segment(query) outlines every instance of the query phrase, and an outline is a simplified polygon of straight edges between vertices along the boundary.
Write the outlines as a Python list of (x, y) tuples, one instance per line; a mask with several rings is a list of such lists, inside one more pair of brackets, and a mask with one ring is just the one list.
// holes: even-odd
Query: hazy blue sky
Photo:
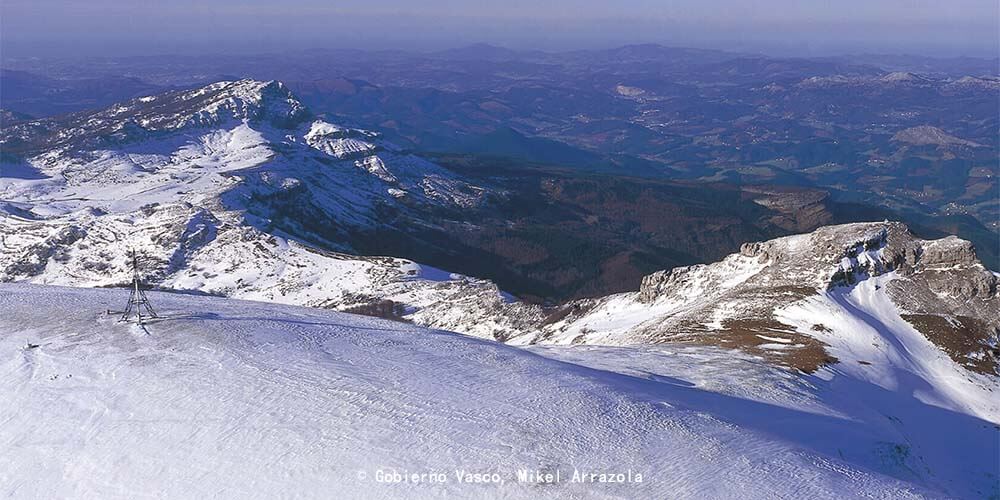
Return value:
[(0, 0), (0, 36), (6, 55), (87, 53), (126, 54), (182, 52), (256, 52), (332, 46), (431, 49), (485, 42), (520, 48), (558, 49), (607, 46), (645, 42), (807, 55), (852, 52), (903, 52), (942, 55), (996, 55), (1000, 42), (998, 0), (693, 0), (675, 1), (637, 0), (505, 0), (501, 1), (441, 0), (408, 1), (228, 0), (204, 1), (89, 0)]

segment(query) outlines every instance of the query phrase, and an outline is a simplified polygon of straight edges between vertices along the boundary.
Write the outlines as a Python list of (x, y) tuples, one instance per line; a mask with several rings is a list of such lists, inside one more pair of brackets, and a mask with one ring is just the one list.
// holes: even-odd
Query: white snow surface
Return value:
[[(124, 290), (0, 284), (0, 490), (2, 496), (16, 498), (441, 498), (855, 498), (988, 497), (996, 494), (997, 423), (924, 403), (906, 392), (886, 390), (839, 370), (803, 377), (740, 354), (715, 348), (671, 345), (631, 347), (559, 346), (520, 348), (410, 325), (329, 311), (211, 297), (151, 292), (149, 296), (161, 317), (141, 329), (104, 313), (119, 308), (128, 295)], [(443, 472), (448, 480), (438, 484), (386, 484), (374, 482), (379, 469), (409, 473)], [(642, 483), (571, 483), (572, 471), (643, 474)], [(560, 471), (562, 483), (545, 485), (517, 482), (517, 469)], [(499, 473), (505, 484), (461, 484), (455, 471)]]
[[(994, 376), (979, 374), (964, 370), (944, 352), (901, 318), (899, 309), (882, 291), (887, 283), (897, 277), (895, 272), (863, 280), (855, 286), (836, 289), (811, 297), (775, 311), (776, 318), (816, 337), (830, 346), (830, 352), (840, 360), (837, 369), (887, 390), (907, 394), (924, 403), (975, 416), (993, 422), (1000, 423), (1000, 400), (996, 395), (1000, 390), (1000, 381)], [(826, 326), (826, 330), (812, 330), (811, 326), (818, 323)]]

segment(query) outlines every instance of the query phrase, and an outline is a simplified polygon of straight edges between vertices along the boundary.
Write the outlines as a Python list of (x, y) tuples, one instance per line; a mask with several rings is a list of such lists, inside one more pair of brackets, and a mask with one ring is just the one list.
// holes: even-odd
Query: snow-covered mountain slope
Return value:
[(1000, 357), (1000, 298), (997, 291), (998, 277), (979, 263), (969, 242), (953, 237), (930, 241), (914, 238), (903, 224), (887, 222), (824, 227), (812, 233), (745, 245), (741, 252), (714, 264), (680, 268), (647, 276), (640, 291), (571, 303), (549, 315), (533, 333), (513, 339), (515, 343), (596, 344), (622, 345), (655, 343), (717, 345), (740, 350), (807, 373), (830, 365), (831, 371), (869, 382), (887, 390), (909, 394), (926, 403), (996, 421), (1000, 410), (998, 364)]
[[(104, 312), (120, 308), (128, 294), (121, 290), (0, 284), (0, 384), (0, 494), (15, 498), (97, 497), (352, 498), (435, 498), (441, 496), (503, 498), (904, 498), (935, 497), (982, 498), (997, 494), (997, 422), (923, 403), (911, 393), (886, 390), (849, 374), (802, 376), (718, 347), (685, 345), (623, 347), (563, 346), (520, 348), (394, 322), (321, 310), (202, 296), (149, 293), (161, 317), (142, 330)], [(392, 468), (402, 473), (443, 473), (439, 483), (383, 484), (375, 480)], [(574, 468), (586, 474), (621, 474), (633, 483), (572, 482)], [(461, 484), (456, 471), (499, 474), (502, 484)], [(561, 475), (558, 485), (517, 481), (521, 469)]]
[[(123, 212), (151, 203), (219, 201), (228, 208), (249, 210), (261, 217), (269, 216), (267, 197), (290, 196), (296, 189), (310, 191), (308, 199), (343, 231), (353, 223), (370, 222), (376, 217), (371, 211), (380, 203), (428, 203), (446, 206), (469, 207), (481, 202), (485, 189), (465, 183), (438, 165), (404, 153), (372, 132), (341, 127), (315, 119), (280, 82), (237, 81), (221, 82), (196, 90), (140, 98), (108, 109), (22, 123), (3, 129), (0, 140), (5, 152), (2, 198), (9, 201), (51, 202), (50, 211), (63, 213), (86, 207)], [(256, 206), (240, 206), (240, 199), (256, 201)]]
[[(953, 237), (930, 241), (918, 239), (901, 223), (881, 222), (821, 227), (814, 232), (744, 245), (741, 250), (717, 263), (677, 268), (645, 276), (640, 291), (572, 302), (548, 316), (533, 336), (520, 339), (529, 343), (604, 343), (619, 344), (685, 340), (698, 341), (701, 336), (747, 348), (759, 354), (798, 358), (803, 367), (823, 365), (822, 345), (815, 338), (838, 337), (835, 329), (844, 326), (835, 318), (816, 317), (812, 324), (782, 323), (792, 318), (787, 311), (819, 301), (836, 305), (867, 292), (872, 300), (842, 313), (921, 332), (948, 352), (957, 363), (975, 371), (996, 374), (995, 341), (1000, 327), (998, 277), (979, 262), (970, 242)], [(947, 343), (950, 333), (922, 326), (941, 323), (957, 331), (954, 344)], [(782, 340), (759, 339), (770, 331)]]
[(140, 98), (105, 110), (19, 124), (0, 132), (0, 145), (5, 151), (0, 173), (0, 280), (87, 286), (110, 286), (129, 280), (126, 255), (131, 247), (139, 251), (150, 282), (161, 287), (186, 289), (236, 297), (344, 309), (378, 311), (435, 326), (485, 336), (521, 329), (519, 322), (537, 319), (537, 311), (512, 303), (489, 282), (457, 276), (401, 259), (358, 257), (352, 246), (352, 234), (406, 223), (399, 214), (421, 210), (460, 210), (486, 202), (486, 189), (468, 184), (439, 166), (400, 151), (373, 132), (341, 127), (315, 119), (280, 82), (246, 81), (216, 83), (195, 91), (181, 91)]

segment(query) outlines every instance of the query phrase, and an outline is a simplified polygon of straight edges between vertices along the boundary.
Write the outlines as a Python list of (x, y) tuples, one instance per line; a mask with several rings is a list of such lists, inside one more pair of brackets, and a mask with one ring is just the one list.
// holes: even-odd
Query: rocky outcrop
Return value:
[(28, 154), (49, 151), (59, 148), (98, 149), (160, 137), (182, 129), (223, 126), (245, 121), (265, 124), (280, 129), (291, 129), (308, 122), (313, 116), (281, 82), (273, 81), (240, 80), (219, 82), (194, 90), (168, 92), (154, 96), (141, 97), (100, 111), (87, 111), (64, 116), (17, 123), (0, 131), (0, 142), (10, 154)]
[(905, 143), (920, 146), (928, 145), (945, 146), (955, 146), (982, 147), (980, 144), (959, 138), (947, 133), (939, 128), (927, 125), (923, 125), (905, 129), (898, 132), (892, 137), (893, 141)]
[(650, 303), (654, 301), (667, 291), (683, 284), (685, 275), (689, 274), (691, 267), (687, 266), (683, 266), (668, 270), (659, 271), (643, 277), (639, 288), (638, 297), (641, 302)]
[[(692, 342), (726, 346), (759, 355), (774, 362), (809, 372), (837, 360), (825, 350), (832, 339), (849, 331), (838, 332), (818, 318), (799, 326), (783, 323), (779, 312), (804, 304), (825, 303), (836, 309), (858, 286), (891, 302), (897, 315), (964, 367), (985, 373), (995, 373), (997, 334), (1000, 329), (1000, 299), (997, 294), (997, 276), (980, 264), (972, 244), (955, 237), (927, 241), (914, 236), (904, 224), (889, 221), (821, 227), (812, 233), (741, 245), (740, 252), (713, 264), (682, 267), (646, 275), (638, 292), (598, 299), (584, 308), (569, 309), (541, 326), (535, 342), (611, 343)], [(889, 314), (879, 310), (870, 314)]]
[(21, 250), (14, 259), (10, 259), (0, 272), (0, 282), (7, 282), (26, 277), (38, 276), (44, 272), (50, 261), (63, 262), (69, 259), (68, 251), (73, 244), (87, 236), (87, 231), (80, 226), (72, 225), (57, 228), (53, 233), (36, 243), (32, 244)]

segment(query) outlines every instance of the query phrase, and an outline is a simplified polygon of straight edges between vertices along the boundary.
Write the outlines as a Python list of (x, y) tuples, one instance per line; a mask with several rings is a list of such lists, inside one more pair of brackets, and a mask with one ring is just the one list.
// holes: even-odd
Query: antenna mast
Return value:
[(137, 256), (134, 249), (130, 249), (133, 281), (128, 302), (120, 321), (127, 321), (134, 310), (137, 317), (138, 324), (141, 325), (143, 320), (143, 308), (145, 308), (149, 317), (154, 318), (158, 317), (152, 307), (144, 291), (141, 286)]

